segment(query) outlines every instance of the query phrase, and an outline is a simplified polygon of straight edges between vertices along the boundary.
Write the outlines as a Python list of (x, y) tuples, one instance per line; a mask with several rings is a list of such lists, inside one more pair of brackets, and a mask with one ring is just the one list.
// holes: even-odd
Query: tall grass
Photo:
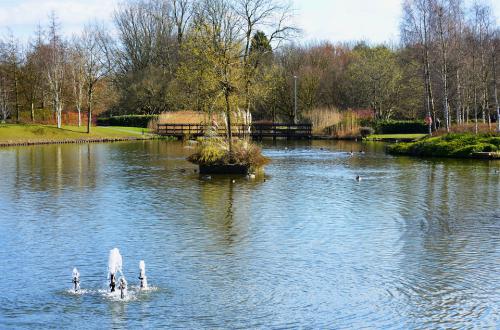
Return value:
[(360, 135), (360, 128), (358, 115), (353, 111), (349, 110), (345, 111), (341, 111), (335, 108), (317, 108), (307, 112), (303, 117), (312, 123), (313, 127), (313, 134), (320, 135), (328, 135), (340, 138), (356, 137)]
[[(155, 131), (158, 124), (186, 124), (207, 125), (211, 126), (215, 122), (220, 129), (226, 127), (226, 118), (224, 113), (214, 113), (210, 115), (207, 113), (187, 110), (185, 111), (167, 112), (159, 115), (157, 120), (151, 120), (148, 125), (148, 129)], [(232, 126), (237, 125), (248, 124), (252, 122), (251, 116), (246, 114), (245, 111), (239, 110), (233, 112), (231, 116)], [(232, 129), (235, 131), (238, 129), (234, 128)]]
[[(471, 123), (458, 125), (456, 124), (451, 126), (450, 129), (450, 133), (475, 133), (475, 125), (473, 122), (469, 122)], [(478, 123), (478, 134), (495, 133), (496, 131), (496, 123), (491, 123), (491, 127), (486, 123)], [(435, 135), (442, 135), (447, 134), (445, 127), (441, 127), (437, 132)]]

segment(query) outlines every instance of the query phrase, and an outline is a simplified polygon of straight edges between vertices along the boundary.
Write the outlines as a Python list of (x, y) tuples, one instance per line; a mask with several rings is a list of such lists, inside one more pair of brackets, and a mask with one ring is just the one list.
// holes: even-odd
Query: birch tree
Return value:
[(66, 54), (64, 45), (61, 37), (59, 33), (59, 26), (54, 12), (50, 15), (49, 38), (49, 47), (50, 55), (46, 65), (47, 77), (52, 100), (53, 109), (56, 115), (57, 128), (62, 128), (62, 123), (63, 97), (62, 98), (64, 80), (65, 78), (65, 58)]
[[(416, 46), (420, 53), (424, 84), (426, 93), (426, 106), (427, 116), (434, 119), (434, 129), (436, 129), (436, 116), (435, 105), (432, 86), (430, 50), (432, 45), (432, 37), (431, 22), (434, 20), (433, 13), (434, 0), (405, 0), (403, 4), (403, 18), (401, 26), (401, 32), (404, 43), (408, 47)], [(429, 122), (429, 134), (432, 134), (432, 127)]]
[(85, 79), (84, 62), (84, 54), (85, 52), (82, 48), (78, 43), (78, 40), (75, 40), (74, 44), (70, 52), (69, 59), (70, 72), (72, 88), (72, 92), (74, 104), (78, 114), (78, 127), (81, 127), (81, 116), (83, 100), (84, 92)]

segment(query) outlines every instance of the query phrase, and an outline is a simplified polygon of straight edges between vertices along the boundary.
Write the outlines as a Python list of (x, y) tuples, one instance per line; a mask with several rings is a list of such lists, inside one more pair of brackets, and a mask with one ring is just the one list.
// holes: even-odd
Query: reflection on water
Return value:
[[(158, 141), (143, 141), (129, 143), (38, 146), (0, 149), (0, 274), (9, 274), (0, 284), (0, 328), (59, 327), (90, 328), (152, 328), (161, 327), (202, 328), (360, 328), (368, 326), (379, 328), (495, 328), (500, 322), (500, 261), (499, 162), (398, 158), (385, 155), (382, 144), (319, 141), (266, 144), (263, 151), (273, 160), (266, 170), (266, 177), (256, 180), (228, 176), (203, 181), (194, 172), (195, 167), (184, 160), (193, 150), (187, 144)], [(107, 251), (118, 246), (124, 258), (124, 272), (132, 286), (136, 285), (139, 259), (148, 264), (148, 281), (159, 290), (140, 294), (128, 302), (114, 301), (94, 292), (106, 289), (106, 269)], [(71, 269), (78, 266), (85, 295), (60, 294), (71, 288)], [(364, 177), (360, 183), (354, 179), (357, 175)]]

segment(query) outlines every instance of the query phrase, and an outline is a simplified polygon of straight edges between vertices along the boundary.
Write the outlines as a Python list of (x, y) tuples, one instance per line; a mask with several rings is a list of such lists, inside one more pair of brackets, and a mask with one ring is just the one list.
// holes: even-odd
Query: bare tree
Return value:
[(74, 38), (73, 46), (69, 53), (69, 62), (71, 79), (73, 98), (74, 102), (78, 115), (78, 127), (82, 126), (81, 125), (81, 115), (83, 99), (83, 91), (85, 83), (84, 58), (84, 51), (78, 43), (79, 42), (77, 38)]
[(493, 81), (492, 79), (494, 99), (496, 111), (496, 129), (497, 133), (500, 133), (500, 106), (498, 98), (498, 89), (497, 84), (498, 86), (497, 75), (497, 56), (500, 51), (500, 30), (498, 27), (494, 32), (494, 36), (492, 40), (491, 47), (492, 45), (491, 54), (492, 69)]
[(78, 51), (81, 56), (85, 88), (87, 99), (87, 133), (91, 133), (92, 117), (95, 91), (97, 86), (108, 74), (112, 70), (112, 66), (110, 58), (111, 51), (110, 46), (111, 43), (109, 35), (105, 32), (103, 28), (96, 24), (86, 25), (78, 43)]
[(449, 84), (448, 77), (449, 50), (450, 46), (450, 41), (454, 22), (453, 21), (451, 15), (451, 11), (449, 7), (449, 3), (446, 1), (441, 1), (436, 4), (434, 10), (436, 11), (437, 31), (439, 38), (439, 45), (441, 56), (441, 75), (443, 86), (443, 108), (446, 131), (449, 132), (451, 124), (449, 108), (449, 92), (448, 88)]
[(49, 86), (52, 98), (52, 103), (54, 111), (56, 115), (57, 125), (58, 129), (62, 127), (62, 120), (63, 100), (62, 96), (63, 92), (63, 87), (65, 76), (65, 57), (66, 55), (65, 46), (59, 33), (59, 27), (55, 13), (53, 11), (50, 16), (49, 35), (49, 44), (50, 56), (47, 63), (46, 69)]
[(14, 35), (10, 31), (7, 41), (4, 45), (4, 62), (6, 66), (6, 69), (14, 105), (14, 110), (16, 121), (19, 124), (20, 118), (19, 110), (20, 104), (19, 95), (20, 89), (19, 85), (20, 77), (20, 68), (22, 63), (21, 54), (19, 47), (19, 41), (15, 39)]
[(192, 5), (191, 0), (172, 0), (173, 9), (172, 12), (173, 20), (176, 28), (177, 40), (179, 46), (182, 44), (184, 37), (185, 32), (187, 28), (192, 15)]
[[(235, 0), (234, 9), (242, 25), (241, 30), (244, 46), (242, 53), (244, 72), (245, 109), (250, 113), (251, 102), (250, 95), (250, 91), (256, 71), (260, 62), (258, 59), (251, 59), (251, 43), (254, 36), (259, 30), (267, 32), (269, 36), (269, 45), (274, 44), (276, 48), (282, 43), (280, 42), (294, 36), (298, 31), (291, 23), (291, 19), (293, 14), (291, 3), (278, 0)], [(253, 56), (264, 56), (267, 54), (260, 52), (254, 52)]]
[[(433, 91), (432, 87), (430, 51), (432, 44), (432, 34), (431, 23), (434, 19), (433, 14), (434, 0), (405, 0), (403, 4), (403, 20), (401, 26), (402, 36), (403, 40), (407, 47), (415, 46), (420, 49), (422, 69), (424, 78), (424, 82), (426, 94), (426, 108), (428, 117), (436, 119)], [(432, 134), (432, 128), (429, 122), (429, 134)], [(434, 120), (434, 130), (436, 127), (436, 120)]]
[(4, 63), (3, 63), (6, 56), (6, 47), (4, 42), (0, 38), (0, 114), (2, 115), (1, 122), (5, 123), (10, 114), (9, 101), (8, 85), (7, 72)]

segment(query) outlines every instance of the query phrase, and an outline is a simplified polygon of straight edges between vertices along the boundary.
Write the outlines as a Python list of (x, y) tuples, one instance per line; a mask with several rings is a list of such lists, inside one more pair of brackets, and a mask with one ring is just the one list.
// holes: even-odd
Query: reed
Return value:
[(335, 108), (317, 108), (307, 112), (303, 117), (313, 124), (313, 134), (318, 135), (328, 135), (340, 138), (350, 138), (360, 136), (360, 130), (359, 119), (356, 112), (350, 110), (342, 111)]

